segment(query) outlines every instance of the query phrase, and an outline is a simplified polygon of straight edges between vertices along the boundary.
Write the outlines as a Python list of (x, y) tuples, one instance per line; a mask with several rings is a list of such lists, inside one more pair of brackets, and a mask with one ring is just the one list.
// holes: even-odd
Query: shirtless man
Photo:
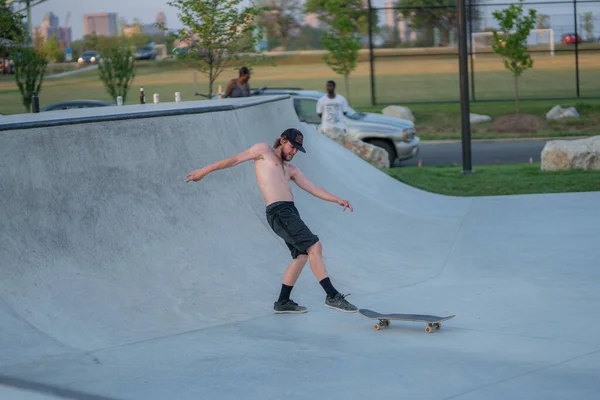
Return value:
[(357, 312), (357, 307), (351, 304), (333, 287), (324, 263), (322, 253), (322, 245), (318, 237), (312, 233), (302, 220), (294, 204), (290, 181), (291, 179), (302, 189), (320, 199), (336, 203), (343, 207), (343, 211), (353, 209), (349, 202), (334, 195), (315, 185), (306, 178), (299, 169), (289, 163), (299, 150), (306, 153), (303, 147), (303, 134), (294, 128), (285, 130), (276, 140), (272, 149), (267, 143), (259, 143), (236, 155), (222, 160), (188, 174), (186, 182), (199, 181), (211, 172), (236, 166), (250, 160), (254, 161), (256, 179), (266, 205), (266, 218), (273, 231), (284, 240), (291, 253), (293, 259), (285, 271), (279, 298), (274, 304), (274, 312), (279, 313), (305, 313), (307, 308), (299, 305), (290, 299), (291, 291), (307, 261), (310, 261), (311, 270), (326, 293), (325, 306), (345, 312)]

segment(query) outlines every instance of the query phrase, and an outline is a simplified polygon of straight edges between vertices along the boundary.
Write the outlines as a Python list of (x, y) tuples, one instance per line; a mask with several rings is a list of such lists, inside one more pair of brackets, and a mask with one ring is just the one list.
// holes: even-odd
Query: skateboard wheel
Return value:
[(373, 329), (376, 330), (380, 330), (381, 327), (379, 323), (375, 323), (377, 324), (374, 324)]
[(441, 323), (435, 323), (435, 327), (437, 331), (438, 330), (441, 328)]
[(433, 329), (431, 328), (433, 327), (429, 326), (425, 328), (425, 332), (427, 333), (431, 333)]
[(389, 327), (390, 326), (390, 322), (389, 320), (385, 320), (384, 323), (385, 327)]

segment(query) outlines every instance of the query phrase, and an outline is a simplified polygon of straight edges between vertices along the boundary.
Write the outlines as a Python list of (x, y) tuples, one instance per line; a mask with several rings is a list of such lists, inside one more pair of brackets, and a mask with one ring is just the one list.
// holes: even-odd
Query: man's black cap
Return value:
[(303, 134), (298, 130), (294, 128), (292, 128), (285, 130), (281, 135), (281, 137), (287, 140), (297, 149), (302, 152), (306, 153), (306, 152), (303, 146), (302, 147), (303, 141)]

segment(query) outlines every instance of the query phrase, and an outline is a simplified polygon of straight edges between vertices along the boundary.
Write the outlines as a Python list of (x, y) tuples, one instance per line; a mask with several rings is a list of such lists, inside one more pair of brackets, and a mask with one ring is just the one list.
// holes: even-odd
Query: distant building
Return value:
[(72, 32), (71, 27), (59, 26), (59, 18), (53, 12), (47, 12), (44, 17), (42, 24), (33, 30), (34, 35), (42, 38), (45, 42), (50, 39), (55, 35), (61, 49), (63, 50), (70, 45), (72, 38)]
[[(151, 36), (158, 35), (163, 35), (164, 31), (153, 23), (147, 24), (128, 24), (123, 26), (122, 30), (123, 34), (127, 36), (131, 36), (135, 34), (143, 34)], [(164, 13), (160, 12), (156, 18), (156, 23), (163, 23), (166, 29), (166, 17)]]
[(117, 13), (97, 13), (93, 14), (84, 14), (84, 35), (88, 35), (95, 34), (99, 36), (115, 36), (118, 34), (117, 21)]
[(156, 22), (161, 23), (165, 25), (166, 25), (166, 16), (164, 12), (159, 12), (156, 18)]

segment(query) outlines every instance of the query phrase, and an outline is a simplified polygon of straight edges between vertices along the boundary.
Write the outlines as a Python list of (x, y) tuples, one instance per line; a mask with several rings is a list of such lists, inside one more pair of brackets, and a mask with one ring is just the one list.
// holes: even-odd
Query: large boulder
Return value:
[(342, 130), (334, 128), (326, 129), (319, 125), (319, 131), (323, 134), (349, 150), (356, 155), (378, 168), (389, 168), (390, 166), (388, 152), (381, 148), (362, 141), (349, 135)]
[(547, 142), (541, 153), (541, 171), (587, 170), (600, 170), (600, 135), (588, 138), (575, 140), (555, 140)]
[(567, 118), (579, 118), (580, 116), (576, 109), (572, 107), (564, 109), (559, 105), (558, 105), (553, 108), (545, 115), (548, 120), (557, 120)]
[(486, 115), (482, 115), (471, 113), (470, 116), (470, 123), (473, 124), (483, 123), (492, 121), (492, 119), (491, 117)]
[(387, 106), (382, 110), (382, 114), (393, 117), (405, 119), (415, 122), (415, 118), (411, 111), (408, 107), (398, 106)]

